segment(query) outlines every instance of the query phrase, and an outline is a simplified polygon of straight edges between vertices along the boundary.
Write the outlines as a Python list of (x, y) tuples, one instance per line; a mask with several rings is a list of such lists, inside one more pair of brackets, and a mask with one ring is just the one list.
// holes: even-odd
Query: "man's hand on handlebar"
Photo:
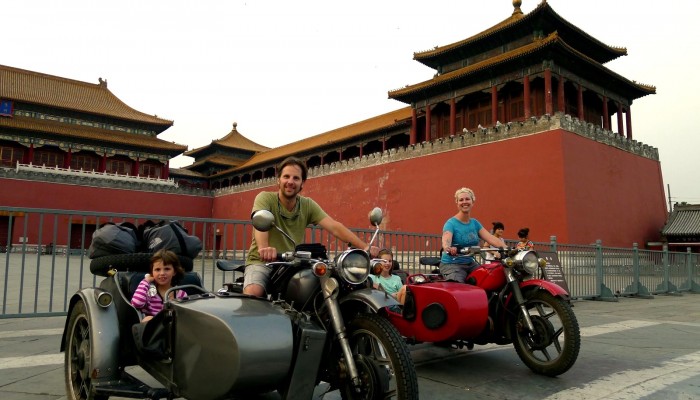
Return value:
[(262, 261), (267, 262), (273, 262), (277, 261), (277, 252), (276, 248), (272, 247), (263, 247), (265, 248), (260, 248), (258, 252)]

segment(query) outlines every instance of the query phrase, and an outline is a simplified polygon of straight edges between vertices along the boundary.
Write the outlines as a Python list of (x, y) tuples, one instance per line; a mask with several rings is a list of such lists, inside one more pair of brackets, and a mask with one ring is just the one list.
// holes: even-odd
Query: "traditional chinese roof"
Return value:
[(206, 179), (207, 177), (201, 173), (187, 169), (183, 168), (170, 168), (169, 170), (169, 174), (171, 177), (175, 175), (180, 176), (193, 178), (197, 178)]
[(673, 209), (672, 213), (670, 215), (667, 223), (662, 230), (662, 235), (668, 237), (677, 237), (681, 236), (694, 237), (700, 236), (700, 205), (682, 205), (676, 204)]
[(596, 39), (569, 22), (556, 13), (549, 5), (546, 0), (543, 0), (534, 10), (527, 14), (523, 14), (519, 6), (521, 1), (514, 1), (515, 10), (512, 15), (494, 26), (466, 39), (444, 46), (437, 46), (431, 50), (414, 53), (414, 59), (432, 68), (436, 69), (442, 65), (460, 61), (479, 54), (487, 52), (506, 44), (519, 41), (523, 38), (531, 38), (535, 36), (535, 29), (541, 32), (541, 36), (547, 36), (552, 32), (556, 31), (570, 43), (575, 44), (576, 49), (598, 63), (605, 63), (622, 56), (627, 55), (627, 49), (609, 46)]
[(34, 118), (19, 116), (15, 116), (12, 118), (0, 118), (0, 127), (25, 131), (34, 132), (40, 136), (52, 136), (56, 138), (71, 139), (80, 139), (83, 141), (96, 143), (100, 142), (123, 146), (131, 146), (143, 148), (161, 150), (173, 156), (180, 154), (186, 150), (187, 146), (159, 139), (154, 136), (145, 135), (78, 125), (71, 125), (49, 120), (42, 120)]
[(215, 176), (224, 175), (239, 170), (246, 170), (261, 165), (266, 165), (290, 156), (302, 154), (306, 152), (351, 140), (359, 136), (378, 132), (409, 124), (412, 114), (411, 107), (406, 107), (324, 133), (259, 153), (240, 166), (217, 173)]
[(230, 157), (225, 156), (221, 155), (213, 155), (200, 159), (185, 168), (195, 170), (198, 168), (205, 165), (214, 165), (220, 167), (229, 168), (237, 166), (243, 163), (241, 160), (237, 160)]
[(108, 90), (106, 80), (100, 79), (98, 84), (94, 84), (16, 68), (0, 65), (0, 98), (20, 102), (97, 115), (151, 125), (158, 134), (173, 125), (173, 121), (164, 119), (138, 111), (128, 106)]
[(237, 131), (237, 123), (234, 122), (232, 130), (227, 135), (220, 139), (214, 140), (208, 145), (197, 148), (186, 152), (185, 155), (196, 158), (200, 155), (211, 151), (213, 147), (219, 147), (233, 149), (245, 150), (254, 153), (265, 151), (270, 149), (267, 147), (259, 144), (247, 138)]
[(409, 103), (416, 97), (424, 98), (444, 93), (451, 87), (462, 85), (477, 81), (488, 80), (495, 68), (509, 69), (522, 65), (530, 65), (535, 64), (546, 58), (554, 58), (557, 64), (576, 72), (582, 78), (600, 82), (604, 80), (607, 87), (614, 88), (619, 93), (631, 99), (635, 99), (656, 92), (655, 87), (641, 84), (631, 81), (607, 68), (569, 45), (557, 32), (553, 32), (547, 37), (465, 67), (438, 76), (426, 81), (389, 92), (389, 97), (404, 102)]

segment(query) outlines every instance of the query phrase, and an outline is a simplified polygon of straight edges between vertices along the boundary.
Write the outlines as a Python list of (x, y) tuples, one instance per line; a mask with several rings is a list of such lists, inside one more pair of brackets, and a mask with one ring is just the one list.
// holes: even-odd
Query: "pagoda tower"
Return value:
[(532, 12), (525, 14), (520, 10), (521, 0), (513, 0), (514, 11), (511, 16), (488, 29), (466, 39), (426, 51), (414, 53), (415, 60), (437, 71), (432, 79), (389, 92), (389, 97), (411, 105), (413, 109), (411, 144), (457, 134), (461, 132), (511, 122), (524, 121), (534, 116), (549, 115), (560, 112), (610, 131), (615, 122), (617, 134), (632, 139), (631, 105), (634, 100), (655, 92), (655, 87), (636, 83), (606, 68), (604, 64), (627, 54), (626, 49), (608, 46), (562, 18), (543, 0)]

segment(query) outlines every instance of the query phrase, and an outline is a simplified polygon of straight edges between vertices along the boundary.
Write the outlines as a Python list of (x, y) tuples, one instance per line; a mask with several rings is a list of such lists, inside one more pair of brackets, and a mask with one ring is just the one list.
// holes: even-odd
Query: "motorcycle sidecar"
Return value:
[(413, 342), (438, 342), (472, 338), (479, 336), (487, 326), (488, 320), (488, 302), (486, 292), (478, 287), (461, 283), (428, 278), (416, 279), (412, 275), (408, 280), (404, 307), (387, 309), (387, 316), (392, 323), (404, 337)]
[[(282, 305), (267, 300), (225, 293), (215, 294), (185, 286), (191, 292), (187, 298), (172, 301), (151, 321), (141, 325), (139, 312), (128, 301), (144, 274), (137, 272), (117, 272), (114, 276), (106, 278), (98, 288), (81, 289), (71, 300), (61, 350), (66, 352), (66, 384), (69, 399), (105, 398), (109, 396), (140, 398), (182, 397), (192, 399), (221, 399), (235, 394), (262, 393), (278, 390), (303, 394), (298, 398), (311, 398), (326, 339), (325, 331), (312, 323), (288, 313)], [(164, 389), (151, 388), (126, 372), (123, 368), (137, 364), (163, 385)], [(186, 281), (199, 285), (199, 276), (188, 272)], [(303, 354), (295, 354), (295, 342), (307, 344)]]

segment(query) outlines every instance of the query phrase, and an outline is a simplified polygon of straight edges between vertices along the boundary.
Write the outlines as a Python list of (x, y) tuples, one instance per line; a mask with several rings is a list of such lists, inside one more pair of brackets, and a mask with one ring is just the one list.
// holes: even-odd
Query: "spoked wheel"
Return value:
[(93, 399), (98, 400), (106, 400), (109, 396), (101, 396), (93, 395), (90, 375), (92, 350), (92, 342), (90, 334), (90, 324), (84, 303), (81, 301), (76, 304), (71, 313), (69, 321), (66, 339), (65, 354), (65, 380), (67, 395), (68, 399), (73, 400)]
[(402, 338), (393, 326), (386, 320), (377, 315), (371, 314), (362, 314), (355, 318), (348, 326), (348, 336), (361, 383), (358, 389), (354, 387), (349, 377), (343, 381), (340, 391), (343, 399), (418, 399), (418, 386), (416, 372), (408, 349)]
[(569, 304), (545, 291), (539, 290), (531, 295), (526, 302), (526, 307), (535, 329), (534, 333), (529, 331), (519, 309), (514, 328), (515, 334), (513, 340), (515, 350), (522, 361), (535, 372), (547, 376), (556, 376), (565, 372), (575, 363), (580, 349), (580, 334), (578, 322)]

